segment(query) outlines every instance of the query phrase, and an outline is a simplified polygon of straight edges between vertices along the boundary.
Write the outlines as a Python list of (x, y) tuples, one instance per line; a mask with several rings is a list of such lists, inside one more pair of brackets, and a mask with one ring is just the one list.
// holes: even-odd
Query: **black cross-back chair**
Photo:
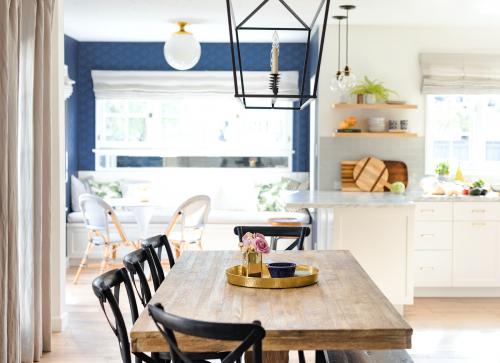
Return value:
[[(234, 228), (234, 232), (239, 238), (240, 243), (243, 237), (247, 232), (256, 233), (260, 233), (267, 237), (272, 237), (275, 241), (282, 238), (295, 239), (285, 250), (292, 250), (296, 248), (298, 250), (303, 250), (305, 237), (309, 236), (310, 232), (310, 227), (292, 227), (270, 226), (237, 226)], [(276, 250), (278, 244), (274, 243), (271, 243), (271, 249)]]
[[(144, 269), (145, 263), (148, 265), (153, 283), (154, 286), (159, 286), (160, 282), (157, 273), (155, 264), (151, 252), (144, 248), (128, 253), (123, 259), (124, 265), (130, 276), (130, 279), (140, 301), (144, 308), (149, 302), (152, 296), (152, 295)], [(139, 281), (140, 289), (137, 287), (136, 280), (136, 275)]]
[[(120, 290), (121, 286), (125, 286), (129, 304), (133, 324), (138, 319), (138, 311), (133, 289), (131, 282), (126, 269), (122, 268), (108, 271), (94, 279), (92, 283), (93, 290), (98, 299), (102, 309), (111, 328), (118, 340), (121, 355), (123, 363), (132, 363), (130, 345), (128, 334), (124, 318), (119, 306)], [(166, 360), (160, 360), (149, 356), (143, 353), (134, 353), (135, 357), (135, 363), (145, 362), (150, 363), (166, 362)], [(110, 307), (113, 317), (109, 316), (105, 307), (106, 303)]]
[(251, 347), (253, 351), (253, 363), (262, 363), (262, 341), (265, 336), (265, 331), (258, 320), (248, 324), (226, 323), (217, 323), (193, 320), (177, 316), (164, 311), (163, 306), (157, 303), (148, 305), (149, 313), (154, 321), (159, 330), (166, 340), (170, 349), (170, 354), (173, 363), (192, 363), (195, 359), (193, 356), (180, 350), (174, 333), (179, 333), (202, 338), (218, 340), (233, 341), (242, 341), (233, 351), (226, 354), (222, 359), (222, 363), (240, 363), (244, 353)]
[(170, 267), (171, 268), (174, 266), (175, 262), (173, 253), (170, 244), (166, 235), (156, 235), (158, 236), (151, 237), (147, 239), (142, 242), (142, 246), (148, 250), (151, 254), (155, 265), (158, 278), (158, 285), (154, 284), (155, 292), (166, 277), (165, 276), (161, 263), (162, 253), (163, 247), (166, 251)]
[[(273, 226), (237, 226), (234, 228), (234, 232), (238, 237), (240, 242), (242, 242), (242, 238), (247, 232), (254, 233), (260, 233), (267, 237), (271, 237), (271, 249), (276, 250), (277, 248), (277, 241), (282, 238), (295, 239), (285, 250), (292, 250), (296, 248), (298, 250), (303, 250), (305, 237), (309, 236), (310, 232), (310, 227), (295, 227)], [(305, 363), (305, 356), (303, 351), (298, 351), (299, 363)]]

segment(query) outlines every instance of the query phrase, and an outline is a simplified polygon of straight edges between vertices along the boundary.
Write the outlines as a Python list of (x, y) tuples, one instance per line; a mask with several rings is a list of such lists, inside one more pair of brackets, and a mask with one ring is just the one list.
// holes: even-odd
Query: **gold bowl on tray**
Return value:
[(264, 263), (263, 268), (262, 277), (248, 277), (243, 274), (243, 266), (241, 265), (232, 266), (226, 270), (227, 281), (233, 285), (251, 288), (274, 289), (294, 288), (308, 286), (316, 283), (318, 280), (319, 269), (315, 267), (307, 265), (297, 265), (296, 267), (295, 276), (282, 278), (271, 278), (267, 267)]

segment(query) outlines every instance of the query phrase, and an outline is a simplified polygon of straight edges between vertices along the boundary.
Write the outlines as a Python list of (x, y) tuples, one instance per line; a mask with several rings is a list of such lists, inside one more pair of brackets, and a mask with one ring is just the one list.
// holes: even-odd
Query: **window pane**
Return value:
[(125, 119), (118, 117), (106, 117), (105, 140), (108, 141), (124, 141), (125, 135)]
[(146, 119), (144, 118), (129, 118), (128, 127), (128, 141), (132, 141), (141, 142), (145, 141), (146, 129)]

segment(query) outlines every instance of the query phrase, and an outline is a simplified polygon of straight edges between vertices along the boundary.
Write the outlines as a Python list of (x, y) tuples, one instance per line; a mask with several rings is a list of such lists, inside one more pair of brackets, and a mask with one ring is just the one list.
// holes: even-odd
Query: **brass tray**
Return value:
[(252, 288), (275, 289), (295, 288), (308, 286), (316, 283), (318, 279), (319, 269), (308, 265), (297, 265), (295, 275), (296, 276), (284, 278), (271, 278), (266, 265), (264, 263), (263, 268), (263, 277), (260, 278), (256, 277), (247, 277), (242, 274), (242, 265), (237, 265), (226, 269), (227, 280), (230, 284), (238, 286)]

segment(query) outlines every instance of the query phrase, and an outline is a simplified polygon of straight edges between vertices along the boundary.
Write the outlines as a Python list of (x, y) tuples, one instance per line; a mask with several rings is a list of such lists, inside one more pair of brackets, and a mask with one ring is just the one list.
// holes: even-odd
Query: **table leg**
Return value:
[[(289, 352), (287, 351), (263, 351), (263, 363), (288, 363), (289, 361)], [(252, 356), (252, 352), (250, 351), (245, 353), (245, 363), (252, 363), (253, 361)]]

